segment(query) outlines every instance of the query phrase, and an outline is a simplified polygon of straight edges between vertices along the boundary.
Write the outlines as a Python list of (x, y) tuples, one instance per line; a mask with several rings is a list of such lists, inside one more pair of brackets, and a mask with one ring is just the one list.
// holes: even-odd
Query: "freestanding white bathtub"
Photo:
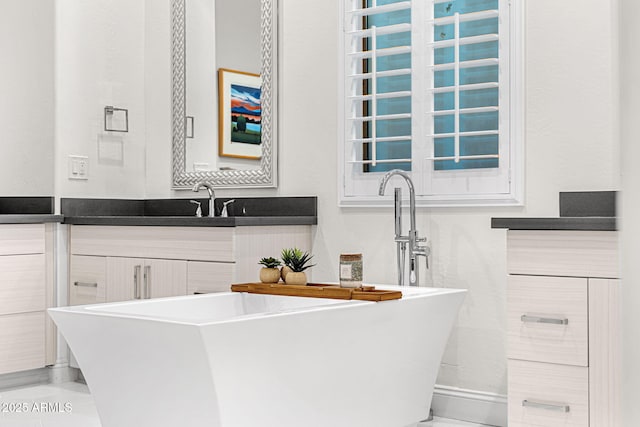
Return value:
[(427, 417), (435, 381), (444, 347), (466, 290), (383, 287), (403, 290), (403, 299), (379, 303), (237, 293), (226, 293), (49, 309), (50, 314), (66, 339), (82, 370), (95, 401), (103, 427), (188, 427), (193, 426), (222, 427), (401, 427), (412, 425)]

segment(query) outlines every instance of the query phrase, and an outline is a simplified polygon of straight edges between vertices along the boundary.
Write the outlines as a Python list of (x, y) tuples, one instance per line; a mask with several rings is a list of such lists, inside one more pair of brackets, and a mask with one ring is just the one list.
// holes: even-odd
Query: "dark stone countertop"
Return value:
[[(61, 210), (64, 215), (64, 223), (78, 225), (137, 226), (166, 226), (211, 227), (260, 226), (277, 225), (317, 225), (317, 197), (267, 197), (265, 198), (236, 198), (228, 206), (228, 217), (208, 217), (208, 199), (160, 199), (140, 200), (118, 199), (61, 199)], [(226, 198), (215, 198), (215, 211), (218, 216), (222, 210), (222, 203), (232, 199)], [(196, 200), (201, 203), (202, 217), (195, 217), (196, 206), (189, 201)]]
[(572, 230), (595, 231), (617, 231), (616, 210), (616, 191), (581, 191), (579, 192), (559, 192), (560, 217), (545, 217), (529, 218), (525, 217), (491, 218), (491, 227), (515, 230)]
[(313, 216), (286, 216), (244, 217), (214, 217), (176, 216), (73, 216), (69, 217), (64, 217), (64, 223), (76, 225), (132, 226), (175, 226), (198, 227), (225, 227), (248, 226), (289, 225), (313, 225), (317, 224), (317, 217)]
[(491, 218), (491, 228), (500, 228), (514, 230), (572, 230), (595, 231), (613, 231), (617, 230), (616, 217), (569, 217), (547, 218), (517, 218)]
[(46, 214), (0, 214), (0, 224), (27, 224), (46, 223), (50, 223), (63, 222), (64, 218), (62, 215)]
[(50, 196), (10, 196), (6, 197), (0, 197), (0, 224), (30, 224), (59, 222), (63, 221), (63, 215), (54, 215), (54, 199)]

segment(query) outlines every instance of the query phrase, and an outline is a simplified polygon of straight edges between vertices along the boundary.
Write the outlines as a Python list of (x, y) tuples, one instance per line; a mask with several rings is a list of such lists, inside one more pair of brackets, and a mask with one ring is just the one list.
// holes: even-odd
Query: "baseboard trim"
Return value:
[(432, 403), (432, 408), (436, 416), (492, 426), (507, 427), (507, 400), (506, 396), (497, 394), (446, 386), (436, 385), (434, 391)]
[(0, 375), (0, 390), (8, 390), (28, 386), (48, 384), (55, 384), (76, 381), (79, 375), (79, 370), (65, 366), (51, 366), (42, 368)]
[(49, 368), (41, 368), (37, 369), (0, 375), (0, 390), (6, 390), (30, 385), (43, 384), (49, 383)]

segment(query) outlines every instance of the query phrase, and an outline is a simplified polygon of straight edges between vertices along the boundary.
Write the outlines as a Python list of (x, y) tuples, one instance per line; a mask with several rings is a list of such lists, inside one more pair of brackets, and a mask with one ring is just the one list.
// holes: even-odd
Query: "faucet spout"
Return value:
[(202, 182), (197, 182), (194, 186), (192, 190), (194, 192), (198, 192), (202, 187), (208, 191), (209, 199), (209, 212), (208, 217), (215, 217), (215, 193), (213, 188), (210, 184), (200, 181)]
[(416, 230), (415, 209), (415, 189), (411, 178), (408, 173), (402, 170), (398, 169), (393, 169), (385, 174), (382, 179), (380, 184), (379, 191), (379, 195), (383, 197), (387, 183), (391, 177), (396, 175), (400, 176), (406, 180), (409, 189), (410, 195), (410, 230)]

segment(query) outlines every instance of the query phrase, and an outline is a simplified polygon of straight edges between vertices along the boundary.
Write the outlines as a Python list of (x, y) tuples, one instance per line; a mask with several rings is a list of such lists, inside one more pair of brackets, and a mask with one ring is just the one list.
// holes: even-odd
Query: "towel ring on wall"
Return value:
[[(129, 130), (128, 109), (118, 108), (111, 106), (105, 106), (104, 111), (104, 130), (112, 132), (128, 132)], [(108, 117), (113, 117), (116, 112), (124, 112), (124, 122), (125, 124), (124, 129), (109, 128), (107, 121)]]

